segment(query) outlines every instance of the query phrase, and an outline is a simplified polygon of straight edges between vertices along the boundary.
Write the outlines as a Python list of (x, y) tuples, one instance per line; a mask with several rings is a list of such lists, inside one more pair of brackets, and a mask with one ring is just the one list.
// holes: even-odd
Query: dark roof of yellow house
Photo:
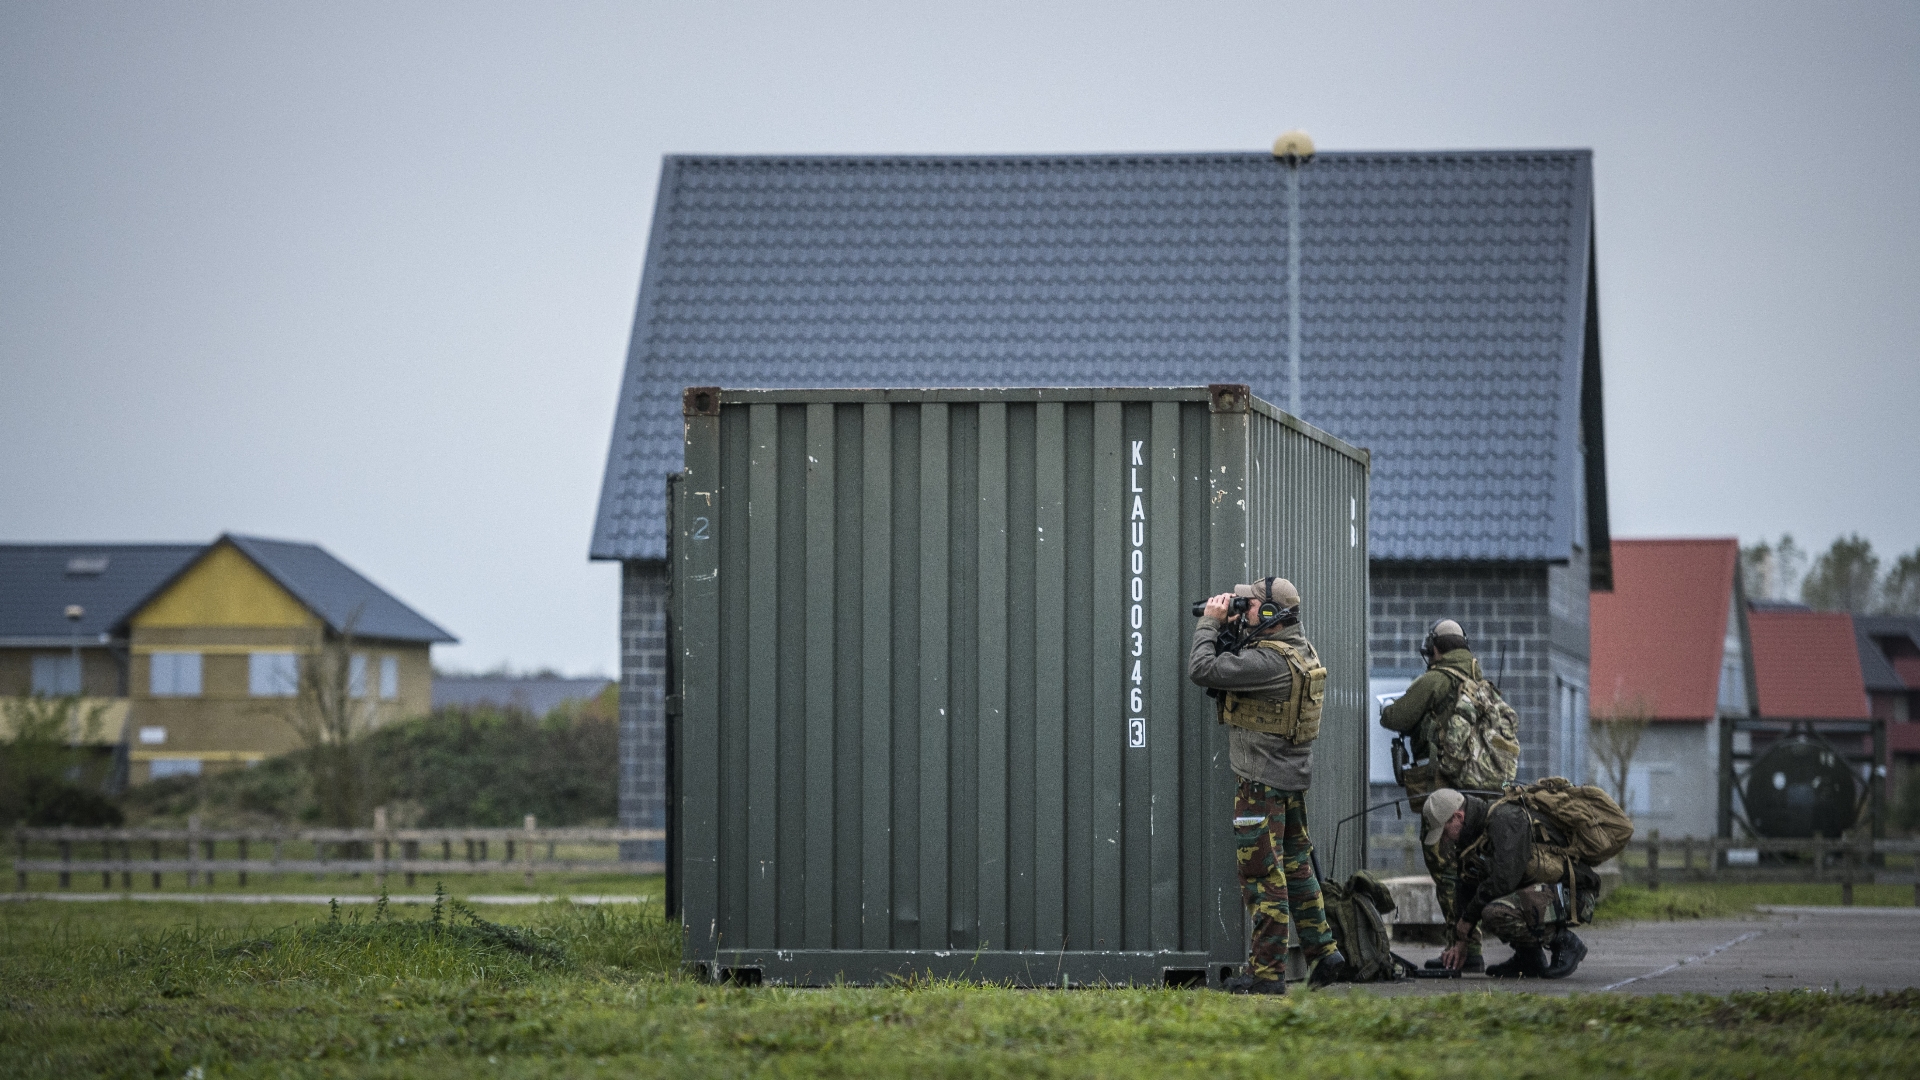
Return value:
[[(123, 634), (131, 616), (222, 543), (229, 543), (337, 633), (351, 627), (358, 637), (411, 642), (453, 642), (457, 639), (317, 545), (227, 534), (205, 545), (60, 544), (0, 545), (0, 646), (45, 647), (95, 643)], [(86, 612), (77, 625), (69, 625), (64, 612), (69, 604), (80, 604)]]
[[(131, 612), (208, 548), (206, 544), (0, 544), (0, 647), (65, 647), (70, 644), (93, 645), (102, 644)], [(66, 609), (75, 604), (82, 609), (79, 620), (66, 619)]]

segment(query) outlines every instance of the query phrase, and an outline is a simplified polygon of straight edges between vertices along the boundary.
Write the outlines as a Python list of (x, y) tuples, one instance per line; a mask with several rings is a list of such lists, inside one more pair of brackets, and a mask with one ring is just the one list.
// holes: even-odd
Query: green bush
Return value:
[(385, 727), (369, 736), (364, 745), (376, 801), (404, 809), (403, 817), (423, 825), (515, 826), (529, 813), (548, 826), (607, 824), (617, 817), (618, 729), (613, 719), (556, 711), (543, 721), (520, 709), (442, 708), (429, 716)]
[[(589, 703), (581, 707), (558, 709), (542, 720), (520, 709), (450, 707), (378, 729), (357, 743), (371, 804), (391, 807), (395, 825), (442, 826), (517, 826), (529, 812), (544, 826), (611, 824), (617, 817), (618, 727), (612, 710)], [(123, 804), (132, 820), (145, 823), (182, 822), (190, 814), (199, 814), (204, 825), (227, 827), (317, 823), (321, 815), (309, 785), (308, 750), (266, 760), (253, 767), (196, 777), (168, 778), (129, 790)]]
[(4, 738), (0, 738), (0, 826), (120, 825), (123, 820), (121, 810), (101, 794), (111, 760), (86, 743), (97, 741), (103, 707), (84, 708), (80, 697), (51, 697), (35, 695), (0, 700)]

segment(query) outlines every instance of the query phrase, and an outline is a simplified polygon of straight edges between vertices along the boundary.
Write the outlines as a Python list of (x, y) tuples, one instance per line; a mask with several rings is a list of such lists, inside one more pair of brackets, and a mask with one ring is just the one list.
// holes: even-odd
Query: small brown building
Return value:
[(105, 700), (112, 721), (94, 737), (114, 742), (129, 782), (245, 765), (300, 745), (292, 716), (303, 666), (324, 644), (352, 634), (350, 692), (362, 701), (372, 725), (427, 712), (431, 706), (430, 647), (453, 637), (316, 545), (225, 535), (208, 545), (0, 545), (0, 695), (74, 695)]

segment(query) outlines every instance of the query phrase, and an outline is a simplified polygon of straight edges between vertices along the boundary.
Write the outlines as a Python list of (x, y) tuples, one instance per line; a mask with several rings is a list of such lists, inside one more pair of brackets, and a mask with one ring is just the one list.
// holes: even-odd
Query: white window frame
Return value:
[(248, 673), (249, 695), (253, 697), (292, 697), (297, 694), (299, 683), (298, 653), (282, 651), (263, 651), (248, 653)]
[(149, 653), (149, 695), (155, 697), (199, 697), (203, 691), (203, 656), (196, 652), (165, 651)]

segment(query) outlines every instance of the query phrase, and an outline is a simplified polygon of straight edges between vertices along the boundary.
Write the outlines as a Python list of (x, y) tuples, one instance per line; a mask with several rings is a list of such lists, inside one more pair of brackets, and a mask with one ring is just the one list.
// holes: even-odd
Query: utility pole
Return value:
[(1301, 325), (1299, 167), (1311, 161), (1315, 150), (1311, 138), (1303, 131), (1295, 130), (1283, 135), (1274, 142), (1273, 155), (1287, 167), (1286, 181), (1287, 247), (1287, 297), (1288, 319), (1287, 341), (1288, 373), (1288, 412), (1296, 417), (1301, 415), (1300, 373)]
[(79, 623), (85, 614), (85, 609), (79, 604), (70, 604), (65, 607), (65, 615), (70, 627), (70, 646), (72, 665), (75, 677), (74, 693), (76, 698), (84, 694), (84, 682), (78, 634)]

